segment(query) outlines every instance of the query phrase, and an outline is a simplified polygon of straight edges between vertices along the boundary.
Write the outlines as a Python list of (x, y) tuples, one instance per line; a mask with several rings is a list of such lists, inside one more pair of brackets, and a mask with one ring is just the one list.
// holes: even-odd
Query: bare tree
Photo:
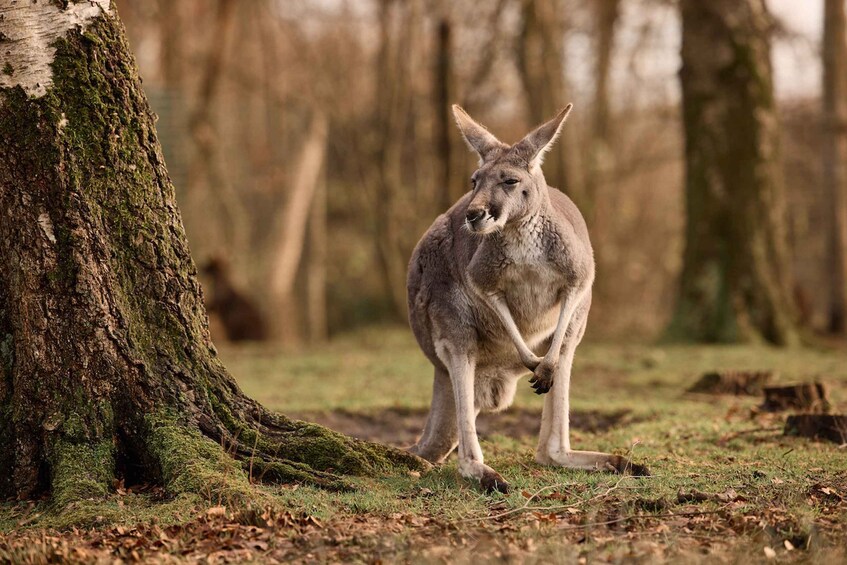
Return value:
[(594, 208), (598, 197), (597, 193), (604, 177), (612, 167), (612, 156), (610, 118), (610, 87), (611, 69), (615, 44), (615, 35), (620, 9), (620, 0), (597, 0), (591, 4), (592, 12), (594, 39), (594, 90), (592, 120), (590, 137), (589, 158), (585, 182), (585, 196), (583, 204), (583, 213), (590, 225), (596, 224)]
[(403, 173), (409, 166), (403, 160), (404, 141), (411, 114), (413, 94), (410, 64), (412, 50), (417, 39), (415, 13), (417, 2), (400, 3), (395, 0), (379, 0), (379, 51), (377, 56), (375, 121), (378, 129), (375, 152), (376, 174), (376, 187), (373, 210), (375, 243), (384, 284), (396, 316), (405, 318), (406, 302), (404, 287), (405, 267), (409, 253), (403, 248), (399, 224), (404, 213), (401, 205), (409, 188)]
[(442, 1), (439, 5), (439, 12), (435, 28), (435, 53), (433, 110), (435, 121), (435, 157), (437, 169), (437, 181), (440, 194), (440, 210), (446, 210), (461, 196), (462, 191), (453, 180), (452, 121), (449, 109), (454, 100), (455, 92), (452, 57), (453, 59), (452, 20), (447, 3)]
[(761, 338), (777, 344), (793, 344), (797, 339), (788, 273), (783, 193), (778, 172), (779, 154), (778, 129), (770, 59), (770, 17), (763, 0), (683, 0), (681, 4), (683, 41), (681, 78), (686, 146), (686, 238), (680, 294), (671, 330), (678, 336), (709, 341), (730, 341)]
[(294, 303), (295, 280), (308, 236), (307, 230), (311, 206), (320, 182), (321, 172), (324, 166), (327, 146), (328, 124), (326, 116), (318, 110), (314, 112), (307, 138), (304, 143), (291, 187), (287, 204), (273, 227), (273, 236), (270, 240), (271, 259), (269, 263), (269, 288), (274, 306), (274, 310), (286, 314), (272, 317), (276, 322), (275, 332), (285, 341), (297, 341), (297, 318), (291, 314), (297, 310)]
[[(530, 120), (534, 124), (539, 124), (548, 116), (554, 114), (566, 104), (567, 89), (564, 72), (564, 32), (565, 17), (561, 0), (521, 0), (521, 14), (520, 27), (517, 43), (517, 60)], [(545, 162), (545, 174), (550, 183), (568, 193), (581, 205), (584, 200), (577, 177), (577, 166), (571, 129), (566, 128), (559, 143), (550, 153)]]
[(827, 247), (829, 283), (828, 328), (831, 332), (844, 333), (847, 329), (847, 19), (844, 0), (825, 0), (823, 46), (823, 177), (830, 215), (827, 237)]
[[(210, 202), (217, 204), (219, 219), (213, 229), (207, 229), (205, 235), (212, 238), (222, 231), (236, 255), (240, 255), (247, 247), (247, 219), (243, 204), (223, 172), (220, 151), (220, 141), (213, 117), (213, 111), (220, 94), (223, 69), (232, 34), (237, 2), (233, 0), (217, 0), (213, 26), (209, 35), (206, 57), (199, 83), (197, 99), (187, 124), (196, 150), (189, 169), (188, 184), (188, 199), (203, 203), (198, 208), (208, 210)], [(208, 213), (203, 218), (204, 224), (209, 224)]]

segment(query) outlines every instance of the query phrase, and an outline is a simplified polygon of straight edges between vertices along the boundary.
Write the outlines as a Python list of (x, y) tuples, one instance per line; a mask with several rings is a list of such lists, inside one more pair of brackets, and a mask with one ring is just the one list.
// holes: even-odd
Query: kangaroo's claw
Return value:
[(543, 363), (536, 368), (533, 375), (530, 379), (530, 383), (536, 394), (546, 394), (553, 386), (555, 368)]
[(510, 486), (499, 473), (491, 471), (492, 472), (487, 472), (480, 478), (480, 483), (485, 492), (489, 494), (496, 492), (499, 492), (503, 494), (509, 494)]

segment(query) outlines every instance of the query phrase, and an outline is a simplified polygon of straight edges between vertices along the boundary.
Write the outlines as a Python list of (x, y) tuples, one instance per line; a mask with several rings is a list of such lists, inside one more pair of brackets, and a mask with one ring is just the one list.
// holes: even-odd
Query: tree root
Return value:
[(328, 490), (345, 492), (354, 490), (354, 486), (342, 477), (333, 473), (324, 472), (315, 470), (304, 464), (280, 459), (267, 460), (261, 459), (255, 459), (242, 462), (242, 466), (252, 480), (260, 482), (289, 483), (302, 483), (320, 487)]
[(256, 498), (257, 493), (250, 483), (239, 462), (226, 452), (223, 446), (206, 437), (188, 424), (169, 414), (148, 415), (145, 419), (146, 431), (146, 447), (152, 458), (159, 466), (163, 485), (168, 493), (174, 496), (185, 494), (195, 494), (204, 495), (211, 500), (245, 503)]
[(111, 491), (115, 465), (114, 454), (114, 446), (109, 442), (102, 442), (91, 445), (72, 443), (63, 439), (53, 444), (50, 456), (52, 473), (51, 482), (52, 500), (57, 507), (64, 508), (75, 501), (103, 497)]
[(250, 425), (235, 417), (221, 404), (216, 403), (215, 414), (221, 416), (219, 426), (211, 418), (201, 418), (198, 429), (174, 416), (160, 415), (147, 417), (147, 449), (161, 469), (162, 481), (169, 494), (195, 493), (228, 500), (254, 500), (257, 494), (251, 483), (299, 483), (335, 491), (352, 491), (356, 486), (344, 476), (371, 476), (403, 469), (423, 471), (431, 467), (426, 461), (404, 451), (378, 444), (354, 439), (315, 424), (291, 420), (275, 414), (272, 425)]

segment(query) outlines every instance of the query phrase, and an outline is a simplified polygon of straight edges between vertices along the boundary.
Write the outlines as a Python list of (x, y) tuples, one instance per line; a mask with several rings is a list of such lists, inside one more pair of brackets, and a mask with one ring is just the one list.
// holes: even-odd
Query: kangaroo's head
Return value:
[(475, 121), (458, 105), (453, 106), (454, 116), (466, 142), (480, 157), (479, 167), (471, 177), (472, 195), (466, 210), (466, 224), (469, 230), (480, 235), (492, 233), (533, 214), (547, 201), (547, 185), (541, 167), (544, 155), (554, 143), (573, 105), (569, 104), (552, 119), (538, 127), (518, 142), (510, 146), (500, 141), (484, 127)]

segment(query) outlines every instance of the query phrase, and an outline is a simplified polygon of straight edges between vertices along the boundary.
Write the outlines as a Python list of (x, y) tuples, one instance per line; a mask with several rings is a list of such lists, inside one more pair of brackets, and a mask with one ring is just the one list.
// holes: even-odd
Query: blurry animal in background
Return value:
[(432, 405), (422, 436), (410, 451), (432, 462), (440, 462), (457, 446), (460, 475), (478, 480), (486, 491), (508, 492), (509, 486), (501, 475), (485, 464), (475, 428), (479, 410), (498, 412), (512, 404), (518, 379), (528, 371), (534, 373), (529, 381), (537, 394), (546, 394), (535, 460), (540, 464), (645, 475), (648, 469), (615, 454), (571, 450), (569, 438), (569, 387), (574, 353), (585, 332), (596, 267), (585, 221), (574, 203), (558, 189), (548, 187), (541, 169), (543, 157), (559, 135), (571, 106), (512, 146), (503, 143), (456, 105), (453, 114), (468, 145), (479, 154), (479, 167), (471, 178), (471, 190), (434, 222), (415, 248), (409, 265), (407, 282), (410, 323), (419, 345), (435, 367)]
[(227, 340), (236, 342), (243, 341), (262, 341), (268, 339), (268, 333), (265, 321), (259, 310), (252, 301), (234, 286), (227, 261), (220, 257), (214, 256), (208, 260), (201, 270), (208, 277), (211, 283), (206, 296), (206, 306), (209, 313), (218, 317), (226, 335)]
[(801, 327), (810, 327), (814, 318), (814, 302), (806, 287), (798, 282), (793, 285), (792, 293), (797, 311), (797, 320)]

